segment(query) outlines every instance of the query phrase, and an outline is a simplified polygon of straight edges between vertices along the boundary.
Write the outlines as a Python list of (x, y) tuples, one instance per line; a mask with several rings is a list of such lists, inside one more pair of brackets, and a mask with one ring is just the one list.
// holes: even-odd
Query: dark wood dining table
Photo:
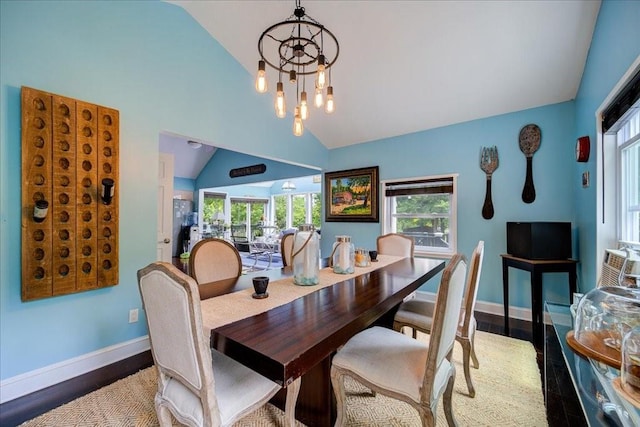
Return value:
[[(331, 426), (335, 418), (335, 401), (330, 380), (331, 358), (338, 348), (359, 331), (376, 324), (391, 327), (398, 304), (427, 281), (444, 269), (444, 261), (424, 258), (404, 258), (380, 268), (363, 274), (346, 276), (344, 280), (259, 314), (213, 329), (210, 338), (212, 347), (285, 387), (298, 378), (302, 377), (296, 408), (296, 419), (309, 426)], [(252, 277), (265, 274), (272, 281), (293, 277), (291, 266), (276, 270), (262, 271), (238, 277), (199, 285), (201, 300), (253, 287)], [(284, 409), (285, 389), (271, 401)]]

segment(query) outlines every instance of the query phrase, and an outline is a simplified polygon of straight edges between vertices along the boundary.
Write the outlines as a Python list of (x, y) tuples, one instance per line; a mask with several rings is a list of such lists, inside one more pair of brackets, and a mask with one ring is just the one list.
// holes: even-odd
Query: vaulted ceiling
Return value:
[[(600, 5), (600, 1), (564, 0), (548, 1), (335, 1), (301, 0), (306, 13), (334, 33), (340, 44), (340, 54), (331, 74), (337, 109), (331, 116), (313, 107), (304, 129), (311, 132), (328, 148), (341, 147), (570, 100), (574, 98), (578, 90)], [(295, 8), (295, 0), (251, 1), (180, 1), (173, 2), (186, 10), (254, 76), (258, 60), (257, 42), (262, 32), (271, 25), (288, 18)], [(271, 92), (262, 96), (273, 96), (277, 76), (276, 71), (267, 69)], [(294, 90), (286, 86), (288, 106), (295, 105)]]

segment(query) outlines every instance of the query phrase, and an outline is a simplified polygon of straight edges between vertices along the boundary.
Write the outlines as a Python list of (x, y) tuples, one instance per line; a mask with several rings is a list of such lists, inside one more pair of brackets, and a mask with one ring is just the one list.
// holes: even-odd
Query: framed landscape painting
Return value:
[(378, 222), (378, 212), (379, 208), (378, 193), (379, 184), (378, 167), (371, 167), (324, 173), (325, 183), (324, 189), (325, 197), (325, 221), (330, 222)]

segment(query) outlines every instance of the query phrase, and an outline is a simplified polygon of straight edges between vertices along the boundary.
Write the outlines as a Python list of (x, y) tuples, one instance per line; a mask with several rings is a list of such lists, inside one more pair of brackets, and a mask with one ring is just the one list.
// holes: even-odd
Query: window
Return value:
[(450, 255), (455, 253), (457, 245), (456, 232), (457, 217), (456, 212), (456, 195), (455, 191), (457, 175), (415, 178), (393, 181), (383, 181), (382, 186), (385, 194), (382, 199), (383, 221), (383, 234), (393, 232), (412, 237), (415, 242), (415, 250), (417, 254), (442, 255)]
[(298, 194), (288, 194), (273, 196), (275, 209), (274, 216), (274, 223), (282, 230), (289, 228), (297, 228), (299, 225), (311, 223), (318, 229), (321, 227), (321, 200), (322, 198), (320, 193), (302, 193)]
[(616, 134), (617, 150), (617, 162), (619, 170), (618, 179), (618, 193), (619, 197), (618, 204), (619, 208), (618, 223), (618, 238), (623, 241), (640, 242), (640, 101), (637, 101), (635, 109), (630, 109), (633, 113), (625, 120), (623, 120), (619, 129)]
[[(244, 226), (245, 236), (253, 236), (253, 231), (257, 231), (257, 225), (264, 221), (267, 215), (268, 199), (233, 198), (232, 196), (231, 201), (231, 219), (232, 231), (242, 231), (240, 226)], [(256, 227), (256, 230), (251, 230)]]

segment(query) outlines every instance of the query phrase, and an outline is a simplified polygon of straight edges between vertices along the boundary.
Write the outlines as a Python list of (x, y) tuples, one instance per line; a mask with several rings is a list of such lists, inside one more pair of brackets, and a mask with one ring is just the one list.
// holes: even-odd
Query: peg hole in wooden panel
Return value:
[(105, 238), (109, 238), (111, 235), (111, 229), (109, 227), (105, 227), (103, 230), (103, 235)]
[(38, 117), (34, 119), (34, 127), (37, 129), (42, 129), (45, 127), (46, 123), (40, 118)]
[(103, 123), (106, 125), (111, 125), (112, 123), (112, 119), (110, 115), (104, 115), (103, 118)]
[(87, 188), (91, 187), (92, 183), (91, 179), (87, 177), (82, 180), (82, 186), (86, 188)]
[(86, 121), (90, 121), (92, 118), (92, 112), (86, 109), (82, 111), (82, 116)]
[(34, 184), (38, 186), (42, 186), (45, 182), (45, 177), (41, 174), (36, 174), (34, 178)]
[(33, 234), (33, 238), (35, 241), (39, 241), (39, 242), (44, 240), (45, 234), (43, 230), (41, 229), (36, 229)]
[(68, 170), (70, 165), (70, 163), (68, 159), (63, 157), (59, 159), (59, 166), (64, 170)]
[(111, 157), (112, 153), (111, 148), (109, 147), (104, 147), (103, 151), (103, 155), (106, 157)]
[(83, 144), (83, 152), (88, 155), (89, 154), (92, 152), (92, 148), (90, 144)]
[(70, 235), (68, 230), (64, 229), (59, 231), (59, 238), (64, 241), (68, 240)]
[(45, 272), (44, 268), (40, 267), (37, 267), (34, 272), (34, 278), (39, 280), (44, 278), (45, 276)]
[(92, 268), (90, 263), (88, 262), (86, 262), (82, 264), (82, 270), (85, 274), (89, 274), (90, 273)]
[(41, 192), (35, 192), (33, 196), (33, 201), (36, 202), (42, 200), (44, 200), (44, 194)]
[(92, 234), (91, 230), (87, 228), (86, 228), (82, 230), (82, 235), (84, 239), (88, 239), (91, 238)]
[(104, 163), (103, 165), (103, 169), (104, 173), (109, 174), (111, 173), (112, 169), (111, 164), (109, 163)]
[(35, 259), (39, 261), (43, 259), (45, 254), (44, 250), (41, 248), (36, 248), (34, 251), (33, 256)]
[(61, 115), (67, 117), (71, 116), (70, 115), (70, 111), (69, 107), (65, 104), (60, 104), (59, 109)]
[(34, 139), (34, 144), (36, 148), (43, 148), (44, 146), (44, 139), (40, 136), (36, 136)]
[(106, 243), (102, 246), (103, 253), (107, 254), (111, 253), (111, 251), (112, 249), (110, 244)]
[(39, 167), (44, 165), (45, 161), (44, 157), (40, 155), (35, 155), (33, 161), (34, 159), (34, 164)]
[(110, 260), (104, 260), (102, 263), (102, 265), (103, 269), (107, 270), (111, 269), (111, 264)]
[(69, 195), (66, 193), (60, 193), (59, 198), (59, 202), (63, 205), (67, 205), (69, 202)]
[(82, 167), (83, 169), (88, 172), (89, 171), (92, 169), (92, 165), (90, 161), (86, 160), (84, 162), (83, 160)]
[(36, 98), (33, 100), (34, 108), (37, 110), (41, 111), (45, 111), (46, 109), (46, 107), (44, 101), (40, 98)]
[(92, 198), (90, 194), (86, 193), (82, 195), (82, 202), (86, 205), (91, 204), (92, 200)]
[(66, 140), (61, 140), (59, 146), (60, 146), (60, 150), (66, 152), (70, 150), (70, 145), (68, 141)]
[(70, 128), (68, 124), (64, 123), (62, 123), (61, 126), (61, 133), (65, 134), (69, 134), (70, 132)]
[(92, 213), (88, 211), (85, 211), (82, 216), (83, 221), (87, 222), (91, 221), (92, 217)]
[(91, 137), (93, 133), (92, 129), (89, 127), (84, 127), (82, 131), (83, 135), (86, 137)]
[(70, 251), (68, 247), (62, 247), (59, 252), (60, 257), (63, 258), (68, 258), (70, 254)]
[(103, 221), (108, 222), (110, 221), (112, 217), (110, 212), (109, 211), (105, 211), (103, 215)]
[(92, 252), (92, 247), (88, 245), (84, 245), (82, 249), (82, 252), (84, 256), (90, 256)]
[(65, 187), (69, 186), (70, 182), (70, 180), (68, 176), (65, 175), (60, 177), (60, 185), (64, 187)]
[(69, 272), (69, 268), (68, 265), (64, 264), (59, 267), (58, 271), (61, 276), (67, 276)]
[(68, 222), (70, 217), (68, 212), (66, 211), (61, 211), (59, 215), (60, 222), (64, 223)]
[(112, 137), (111, 133), (108, 131), (104, 131), (103, 134), (103, 139), (106, 141), (111, 141)]

